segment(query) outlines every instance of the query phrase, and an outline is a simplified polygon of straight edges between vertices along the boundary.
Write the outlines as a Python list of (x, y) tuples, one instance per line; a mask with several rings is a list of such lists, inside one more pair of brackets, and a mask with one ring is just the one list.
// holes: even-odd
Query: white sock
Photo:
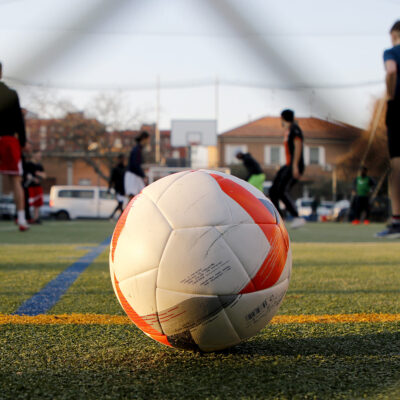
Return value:
[(18, 215), (17, 220), (19, 225), (27, 225), (27, 222), (25, 216), (25, 211), (23, 210), (18, 210), (17, 215)]

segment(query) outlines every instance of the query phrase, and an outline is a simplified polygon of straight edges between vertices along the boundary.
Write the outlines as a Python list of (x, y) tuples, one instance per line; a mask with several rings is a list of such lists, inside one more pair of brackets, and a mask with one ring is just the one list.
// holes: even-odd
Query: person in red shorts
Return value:
[(46, 178), (46, 173), (45, 175), (44, 169), (41, 163), (41, 152), (35, 152), (32, 156), (32, 160), (26, 163), (26, 184), (28, 188), (29, 198), (29, 206), (34, 208), (34, 212), (33, 219), (30, 223), (39, 224), (41, 223), (40, 216), (40, 208), (44, 205), (43, 198), (43, 189), (41, 185), (42, 181)]
[[(17, 211), (17, 221), (20, 231), (25, 231), (29, 229), (25, 216), (24, 205), (25, 201), (22, 183), (22, 168), (21, 151), (24, 147), (26, 142), (25, 125), (17, 93), (0, 81), (0, 174), (7, 176), (12, 187)], [(0, 80), (2, 79), (2, 66), (0, 62)]]

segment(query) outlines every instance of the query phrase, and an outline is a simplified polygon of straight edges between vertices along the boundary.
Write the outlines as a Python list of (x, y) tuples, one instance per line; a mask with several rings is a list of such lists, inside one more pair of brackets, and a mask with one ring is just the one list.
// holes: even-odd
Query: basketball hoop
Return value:
[(174, 147), (207, 146), (216, 146), (217, 142), (217, 122), (214, 120), (173, 120), (171, 123), (171, 145)]
[(171, 145), (174, 147), (187, 147), (187, 163), (193, 168), (202, 168), (208, 166), (209, 158), (209, 146), (216, 146), (217, 142), (217, 120), (173, 120), (171, 123), (172, 127), (171, 132)]

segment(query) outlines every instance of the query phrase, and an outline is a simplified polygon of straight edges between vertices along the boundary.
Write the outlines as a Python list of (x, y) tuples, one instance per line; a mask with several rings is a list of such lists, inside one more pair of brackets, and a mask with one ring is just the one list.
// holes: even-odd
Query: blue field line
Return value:
[(62, 272), (39, 291), (21, 305), (13, 314), (16, 315), (22, 315), (35, 316), (40, 314), (44, 314), (52, 308), (86, 268), (103, 252), (110, 243), (111, 237), (109, 237), (101, 243)]

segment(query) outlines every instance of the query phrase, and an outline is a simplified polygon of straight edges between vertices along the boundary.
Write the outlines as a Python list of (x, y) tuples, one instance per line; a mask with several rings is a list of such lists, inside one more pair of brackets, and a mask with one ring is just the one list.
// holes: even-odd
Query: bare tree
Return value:
[(111, 169), (118, 154), (126, 152), (133, 146), (136, 130), (126, 131), (122, 129), (129, 127), (137, 128), (140, 123), (140, 113), (130, 109), (129, 104), (124, 97), (115, 92), (111, 94), (100, 94), (95, 97), (88, 109), (88, 113), (78, 112), (68, 100), (62, 99), (58, 96), (49, 97), (48, 94), (42, 96), (38, 93), (34, 99), (36, 110), (42, 115), (49, 116), (53, 114), (61, 116), (57, 118), (33, 119), (27, 122), (34, 142), (42, 142), (43, 132), (45, 132), (46, 142), (45, 154), (49, 156), (55, 156), (66, 159), (80, 159), (93, 168), (97, 175), (108, 181)]
[(369, 127), (354, 144), (349, 152), (340, 159), (338, 165), (338, 172), (340, 177), (345, 179), (354, 176), (362, 164), (366, 166), (372, 175), (381, 176), (385, 174), (389, 166), (389, 156), (387, 148), (387, 140), (385, 119), (386, 109), (382, 100), (378, 100), (375, 104), (371, 122)]
[(53, 89), (31, 88), (27, 94), (27, 102), (30, 106), (30, 110), (36, 114), (40, 115), (41, 118), (57, 118), (62, 117), (66, 114), (76, 112), (78, 111), (77, 107), (67, 98), (61, 96), (59, 90)]
[(94, 97), (87, 107), (87, 114), (91, 117), (96, 118), (106, 126), (107, 131), (111, 132), (120, 131), (127, 129), (133, 130), (138, 129), (143, 122), (143, 111), (132, 109), (126, 94), (119, 92), (108, 92), (106, 93), (100, 93)]

